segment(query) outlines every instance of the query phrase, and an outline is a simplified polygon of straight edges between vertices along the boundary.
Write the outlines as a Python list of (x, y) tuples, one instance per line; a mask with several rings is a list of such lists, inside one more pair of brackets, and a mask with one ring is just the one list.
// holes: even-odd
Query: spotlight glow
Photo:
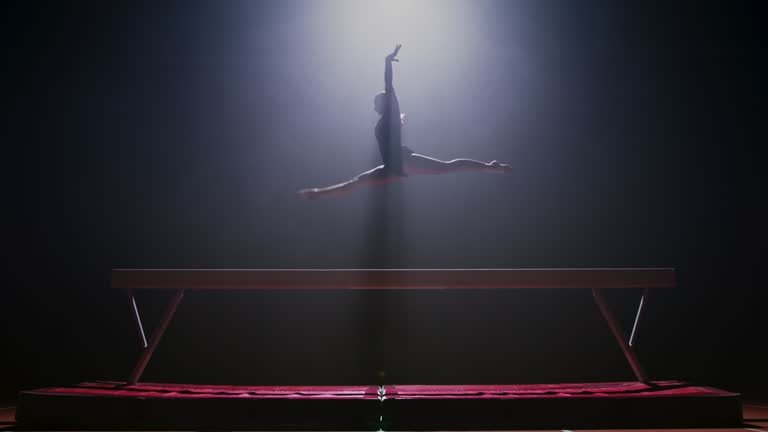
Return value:
[(471, 42), (477, 40), (477, 26), (472, 2), (453, 0), (426, 0), (422, 1), (394, 0), (353, 1), (337, 0), (311, 6), (306, 16), (311, 22), (307, 23), (308, 33), (317, 51), (326, 54), (328, 59), (339, 66), (336, 70), (342, 74), (346, 73), (359, 78), (363, 68), (380, 79), (383, 58), (397, 43), (402, 44), (404, 48), (400, 57), (408, 66), (408, 72), (416, 78), (433, 73), (437, 67), (444, 69), (449, 65), (462, 65), (469, 54)]
[(383, 0), (361, 1), (338, 0), (330, 3), (322, 2), (322, 8), (315, 14), (318, 24), (323, 25), (335, 42), (339, 43), (354, 54), (380, 48), (388, 48), (395, 43), (411, 46), (422, 53), (461, 50), (462, 46), (468, 40), (467, 35), (474, 27), (471, 4), (465, 1), (449, 0), (426, 0), (422, 1), (400, 0)]

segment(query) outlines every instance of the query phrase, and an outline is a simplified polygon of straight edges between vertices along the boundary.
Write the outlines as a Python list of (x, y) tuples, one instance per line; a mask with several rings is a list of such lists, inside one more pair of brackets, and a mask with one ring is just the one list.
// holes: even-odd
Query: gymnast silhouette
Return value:
[(445, 161), (415, 153), (409, 148), (401, 144), (401, 131), (404, 121), (393, 85), (393, 76), (392, 63), (400, 61), (395, 58), (402, 46), (398, 44), (393, 52), (385, 57), (385, 90), (374, 97), (374, 110), (381, 116), (375, 127), (375, 134), (383, 164), (362, 173), (347, 181), (326, 187), (303, 189), (298, 191), (299, 196), (310, 199), (323, 196), (344, 194), (363, 186), (383, 185), (398, 181), (410, 175), (436, 175), (467, 171), (473, 171), (491, 173), (508, 173), (512, 170), (509, 165), (500, 163), (494, 160), (488, 163), (470, 159), (462, 158)]

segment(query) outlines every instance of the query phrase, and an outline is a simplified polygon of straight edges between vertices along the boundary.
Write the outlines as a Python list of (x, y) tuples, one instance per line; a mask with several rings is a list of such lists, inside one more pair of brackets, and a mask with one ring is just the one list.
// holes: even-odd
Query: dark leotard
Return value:
[(384, 114), (375, 126), (375, 133), (384, 168), (392, 174), (403, 175), (403, 167), (402, 154), (404, 149), (401, 143), (401, 126), (399, 112), (396, 119), (396, 125), (391, 119), (390, 115)]
[(401, 131), (402, 125), (399, 104), (392, 82), (392, 66), (390, 61), (385, 61), (385, 99), (383, 113), (375, 128), (375, 133), (385, 170), (389, 173), (404, 176), (402, 154), (404, 149), (401, 143)]

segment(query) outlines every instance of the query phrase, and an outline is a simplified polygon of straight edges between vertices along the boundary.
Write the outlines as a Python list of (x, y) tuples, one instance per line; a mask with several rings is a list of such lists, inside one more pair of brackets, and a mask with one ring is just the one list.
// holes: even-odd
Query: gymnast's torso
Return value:
[(407, 147), (402, 145), (402, 122), (398, 104), (395, 96), (386, 99), (396, 99), (393, 101), (387, 101), (389, 105), (378, 121), (375, 127), (375, 134), (381, 156), (385, 169), (391, 173), (396, 174), (403, 175), (403, 157), (411, 154), (414, 152)]

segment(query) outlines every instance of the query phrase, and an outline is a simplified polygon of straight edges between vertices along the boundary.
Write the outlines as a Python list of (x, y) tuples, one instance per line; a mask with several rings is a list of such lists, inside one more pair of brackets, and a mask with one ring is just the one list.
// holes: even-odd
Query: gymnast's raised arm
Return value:
[(400, 121), (400, 113), (399, 104), (393, 85), (393, 75), (392, 62), (400, 61), (394, 57), (396, 57), (402, 45), (398, 44), (393, 52), (385, 57), (385, 92), (387, 97), (389, 114), (393, 115), (393, 119)]

